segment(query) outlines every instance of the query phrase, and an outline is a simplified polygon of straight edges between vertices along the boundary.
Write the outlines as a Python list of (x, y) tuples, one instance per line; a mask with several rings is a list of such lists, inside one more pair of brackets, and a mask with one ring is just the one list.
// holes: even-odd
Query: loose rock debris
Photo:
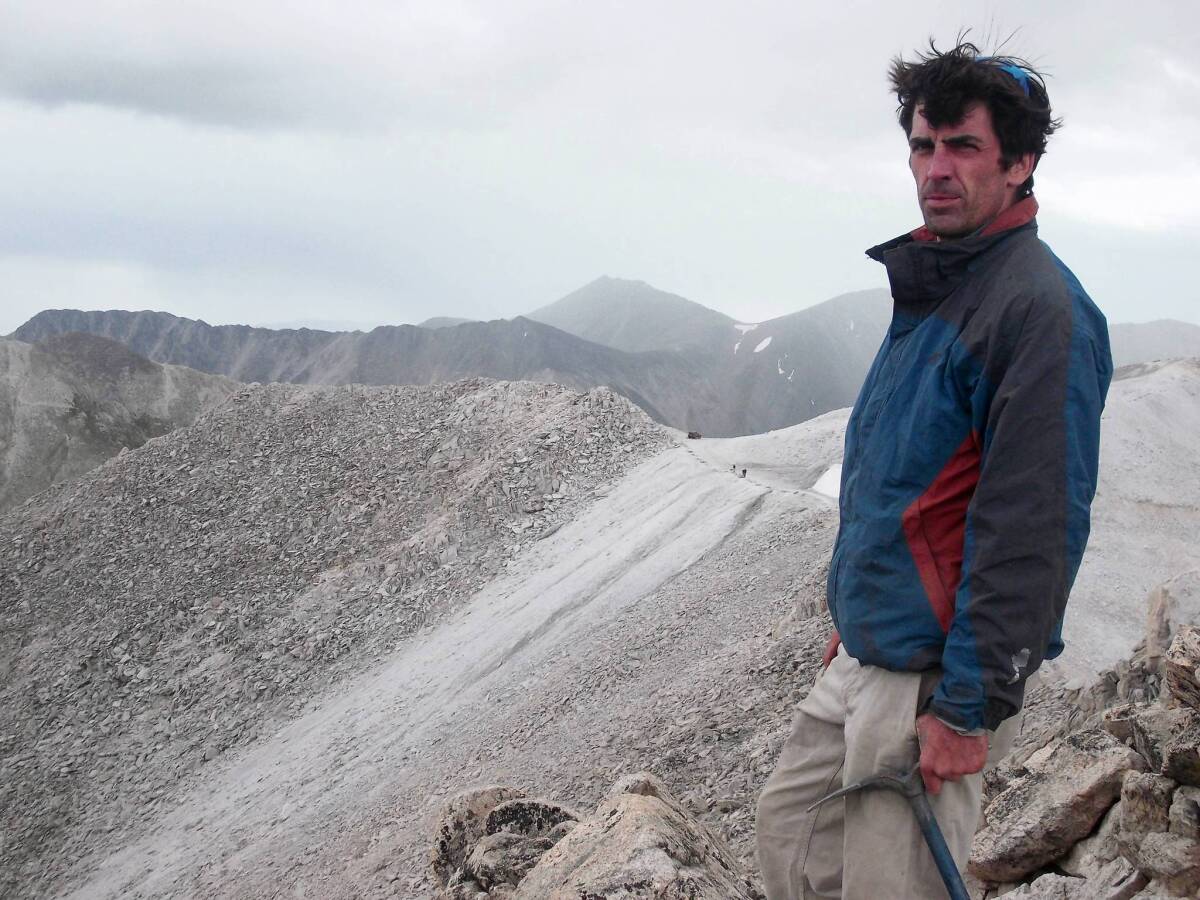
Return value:
[(595, 491), (671, 440), (645, 414), (605, 388), (579, 394), (556, 386), (474, 380), (430, 387), (320, 389), (277, 384), (247, 387), (187, 428), (149, 442), (71, 483), (52, 488), (0, 520), (0, 805), (6, 820), (0, 854), (0, 891), (33, 894), (106, 836), (116, 836), (167, 799), (180, 779), (302, 709), (313, 692), (371, 663), (466, 599), (518, 550), (570, 517)]

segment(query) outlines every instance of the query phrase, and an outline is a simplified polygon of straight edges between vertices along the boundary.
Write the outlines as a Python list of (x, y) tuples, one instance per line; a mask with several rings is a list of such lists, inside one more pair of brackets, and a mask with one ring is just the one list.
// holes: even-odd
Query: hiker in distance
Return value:
[(760, 797), (757, 816), (758, 855), (768, 898), (945, 898), (946, 890), (906, 801), (890, 791), (859, 792), (808, 813), (809, 805), (835, 789), (881, 772), (905, 773), (918, 763), (937, 818), (959, 869), (964, 869), (980, 813), (982, 769), (1010, 747), (1030, 674), (1064, 649), (1061, 632), (1067, 598), (1087, 542), (1091, 503), (1097, 482), (1100, 418), (1112, 372), (1106, 321), (1075, 277), (1038, 237), (1032, 175), (1056, 127), (1043, 78), (1015, 57), (983, 56), (970, 42), (941, 53), (931, 41), (929, 52), (893, 61), (890, 72), (924, 226), (866, 251), (887, 269), (894, 305), (892, 322), (847, 423), (839, 528), (828, 575), (827, 600), (835, 628), (825, 653), (825, 670), (797, 710), (793, 730)]

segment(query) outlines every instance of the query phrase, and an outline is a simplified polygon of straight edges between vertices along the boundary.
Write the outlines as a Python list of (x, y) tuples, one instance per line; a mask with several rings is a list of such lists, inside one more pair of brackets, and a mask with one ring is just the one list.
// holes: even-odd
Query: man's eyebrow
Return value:
[(969, 134), (951, 136), (944, 139), (943, 143), (955, 146), (959, 146), (971, 144), (982, 144), (982, 138)]
[(930, 147), (933, 145), (933, 141), (927, 137), (914, 137), (909, 140), (910, 149), (921, 149)]

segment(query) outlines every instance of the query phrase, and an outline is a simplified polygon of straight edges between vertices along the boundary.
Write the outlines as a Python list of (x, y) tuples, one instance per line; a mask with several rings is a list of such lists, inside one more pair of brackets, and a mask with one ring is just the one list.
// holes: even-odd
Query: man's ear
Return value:
[(1032, 174), (1036, 165), (1034, 153), (1026, 153), (1021, 156), (1008, 168), (1006, 182), (1008, 187), (1013, 188), (1018, 187), (1026, 181)]

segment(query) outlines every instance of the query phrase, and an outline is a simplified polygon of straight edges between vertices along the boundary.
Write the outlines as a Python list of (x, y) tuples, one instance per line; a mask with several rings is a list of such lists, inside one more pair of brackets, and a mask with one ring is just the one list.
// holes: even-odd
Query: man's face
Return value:
[(943, 239), (959, 238), (974, 232), (1015, 202), (1017, 189), (1032, 172), (1033, 156), (1029, 153), (1008, 168), (1001, 163), (1001, 144), (993, 128), (989, 110), (982, 103), (968, 106), (963, 121), (934, 128), (927, 122), (921, 105), (916, 108), (909, 140), (910, 163), (926, 228)]

